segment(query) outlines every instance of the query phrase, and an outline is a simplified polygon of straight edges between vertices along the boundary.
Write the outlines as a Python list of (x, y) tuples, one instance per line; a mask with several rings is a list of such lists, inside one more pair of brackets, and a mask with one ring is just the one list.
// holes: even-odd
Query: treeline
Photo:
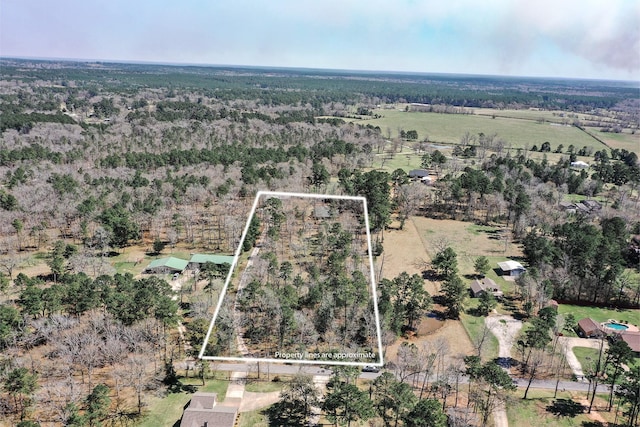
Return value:
[(386, 102), (410, 102), (430, 104), (444, 104), (463, 107), (499, 107), (522, 105), (544, 108), (583, 111), (599, 108), (611, 108), (622, 100), (636, 98), (635, 88), (618, 83), (577, 81), (572, 82), (541, 79), (481, 77), (448, 75), (449, 76), (341, 72), (326, 70), (295, 70), (279, 69), (276, 74), (269, 68), (191, 67), (153, 65), (101, 63), (99, 68), (76, 63), (60, 63), (61, 69), (46, 68), (47, 62), (37, 62), (45, 67), (31, 68), (13, 65), (17, 60), (8, 60), (3, 69), (4, 75), (21, 80), (41, 79), (60, 82), (64, 87), (71, 81), (83, 85), (100, 85), (106, 90), (136, 90), (142, 87), (155, 88), (189, 88), (222, 100), (260, 100), (261, 105), (292, 105), (310, 103), (314, 109), (327, 102), (354, 102), (363, 97), (380, 99)]
[(136, 170), (149, 170), (167, 166), (185, 166), (206, 163), (213, 165), (220, 164), (226, 166), (230, 166), (237, 162), (245, 166), (267, 163), (283, 163), (292, 160), (304, 162), (308, 159), (314, 160), (329, 159), (339, 154), (351, 154), (359, 150), (354, 144), (345, 142), (341, 140), (330, 140), (315, 144), (310, 149), (299, 143), (286, 148), (280, 147), (263, 147), (247, 146), (240, 144), (218, 146), (208, 149), (171, 150), (163, 153), (132, 152), (109, 155), (99, 160), (97, 166), (104, 168), (116, 168), (124, 166)]
[(178, 304), (172, 299), (173, 293), (171, 288), (165, 281), (154, 276), (135, 280), (131, 274), (117, 274), (113, 276), (104, 275), (93, 279), (83, 273), (72, 274), (68, 273), (60, 275), (55, 283), (47, 285), (45, 281), (38, 278), (29, 278), (21, 272), (14, 281), (14, 285), (20, 290), (19, 297), (16, 302), (17, 309), (9, 305), (1, 305), (2, 312), (0, 329), (3, 333), (0, 339), (3, 346), (20, 339), (20, 334), (29, 332), (17, 326), (24, 321), (22, 315), (29, 316), (33, 319), (58, 315), (67, 315), (78, 317), (94, 309), (101, 309), (109, 313), (118, 321), (128, 326), (148, 318), (154, 318), (168, 326), (176, 323)]
[(47, 160), (55, 164), (72, 163), (72, 162), (83, 158), (84, 154), (81, 149), (74, 149), (64, 153), (53, 150), (38, 143), (32, 143), (27, 146), (18, 148), (0, 150), (0, 166), (11, 166), (18, 162), (37, 161), (42, 161)]
[(636, 223), (631, 231), (627, 227), (626, 221), (620, 217), (602, 218), (598, 225), (576, 220), (555, 226), (549, 234), (542, 233), (540, 229), (534, 229), (527, 234), (523, 241), (523, 251), (532, 270), (527, 273), (540, 294), (550, 296), (562, 301), (606, 305), (612, 305), (616, 307), (636, 307), (640, 301), (640, 290), (629, 275), (625, 273), (625, 268), (637, 268), (640, 262), (639, 254), (629, 246), (630, 231), (636, 234), (640, 233), (640, 224)]
[(54, 114), (48, 114), (36, 112), (26, 113), (14, 113), (4, 110), (5, 104), (0, 104), (2, 108), (2, 114), (0, 114), (0, 133), (5, 131), (8, 129), (14, 129), (22, 133), (29, 133), (36, 123), (49, 123), (72, 124), (78, 124), (75, 120), (68, 115), (58, 112)]
[[(467, 167), (460, 173), (447, 173), (437, 185), (435, 204), (429, 208), (437, 211), (453, 213), (461, 211), (474, 218), (476, 209), (480, 208), (486, 212), (485, 221), (492, 219), (507, 219), (509, 223), (515, 223), (531, 208), (531, 195), (529, 189), (537, 183), (553, 183), (557, 188), (566, 187), (567, 193), (593, 196), (601, 192), (605, 183), (620, 185), (630, 183), (637, 185), (640, 181), (640, 166), (632, 161), (636, 158), (635, 153), (617, 155), (621, 160), (612, 160), (608, 157), (603, 158), (599, 152), (600, 160), (594, 167), (595, 172), (589, 174), (585, 169), (578, 171), (572, 169), (570, 159), (563, 158), (552, 164), (545, 159), (539, 160), (528, 158), (522, 153), (514, 157), (501, 157), (494, 154), (484, 161), (479, 169)], [(494, 200), (488, 199), (489, 195), (499, 196), (506, 203), (507, 211), (503, 212)]]

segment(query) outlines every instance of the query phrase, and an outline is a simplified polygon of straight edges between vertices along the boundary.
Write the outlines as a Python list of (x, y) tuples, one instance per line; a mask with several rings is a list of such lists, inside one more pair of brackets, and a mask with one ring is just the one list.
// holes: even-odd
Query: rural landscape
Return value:
[[(13, 59), (0, 57), (0, 426), (339, 426), (529, 426), (634, 427), (640, 420), (640, 103), (637, 82), (248, 67), (215, 67), (79, 61)], [(338, 366), (321, 357), (312, 365), (260, 361), (303, 353), (372, 353), (374, 357), (353, 359), (362, 366)], [(307, 194), (312, 197), (263, 197), (251, 212), (258, 192)], [(200, 354), (248, 358), (248, 362), (201, 359)]]

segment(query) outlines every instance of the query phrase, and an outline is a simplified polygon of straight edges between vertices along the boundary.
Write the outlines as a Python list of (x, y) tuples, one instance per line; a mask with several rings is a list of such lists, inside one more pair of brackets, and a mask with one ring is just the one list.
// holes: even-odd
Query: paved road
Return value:
[[(268, 371), (270, 375), (277, 374), (286, 374), (293, 375), (297, 373), (302, 373), (314, 376), (324, 376), (328, 377), (332, 375), (331, 366), (300, 365), (292, 364), (288, 365), (284, 364), (260, 363), (260, 369), (261, 375), (265, 375)], [(244, 372), (257, 372), (257, 363), (232, 363), (212, 362), (211, 369), (221, 371)], [(589, 388), (588, 382), (560, 381), (558, 390), (586, 392)], [(537, 389), (555, 390), (556, 380), (533, 380), (530, 388)], [(372, 380), (378, 377), (381, 373), (362, 372), (358, 378)], [(523, 388), (527, 386), (528, 380), (522, 379), (513, 379), (518, 386)], [(602, 384), (598, 386), (598, 391), (604, 393), (609, 391), (609, 387)], [(460, 382), (465, 385), (468, 381), (468, 377), (462, 376)], [(178, 368), (185, 369), (184, 362), (176, 364)], [(188, 363), (195, 366), (195, 360)], [(436, 380), (435, 376), (429, 380)], [(419, 382), (422, 378), (423, 377), (419, 377)]]

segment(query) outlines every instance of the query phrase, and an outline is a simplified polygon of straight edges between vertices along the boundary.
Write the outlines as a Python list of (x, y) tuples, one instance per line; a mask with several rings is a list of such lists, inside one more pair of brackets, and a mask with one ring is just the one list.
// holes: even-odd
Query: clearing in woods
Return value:
[[(458, 255), (458, 265), (461, 275), (473, 274), (473, 263), (476, 256), (484, 255), (493, 259), (497, 258), (518, 257), (522, 255), (520, 248), (508, 242), (505, 249), (504, 240), (496, 239), (495, 229), (491, 227), (480, 227), (467, 222), (451, 220), (440, 220), (421, 217), (411, 217), (411, 221), (406, 221), (404, 230), (393, 230), (385, 231), (383, 256), (378, 257), (376, 264), (376, 274), (378, 281), (381, 270), (384, 278), (392, 279), (404, 271), (410, 274), (422, 274), (431, 258), (441, 249), (443, 245), (452, 247)], [(472, 354), (473, 346), (461, 322), (449, 320), (443, 321), (429, 317), (424, 319), (418, 329), (417, 337), (409, 340), (417, 345), (423, 342), (434, 341), (442, 337), (448, 341), (448, 355), (453, 356), (461, 354)], [(425, 280), (425, 289), (433, 296), (439, 292), (439, 282)], [(386, 358), (393, 359), (403, 339), (387, 349)]]

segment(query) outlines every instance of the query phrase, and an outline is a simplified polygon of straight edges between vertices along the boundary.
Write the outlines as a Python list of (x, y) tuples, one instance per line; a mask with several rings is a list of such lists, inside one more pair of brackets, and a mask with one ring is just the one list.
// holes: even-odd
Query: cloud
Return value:
[(611, 78), (638, 78), (640, 69), (640, 2), (629, 0), (606, 2), (599, 0), (483, 0), (330, 0), (316, 1), (282, 0), (259, 1), (253, 0), (155, 0), (79, 2), (74, 0), (59, 0), (53, 3), (36, 0), (4, 0), (0, 23), (0, 55), (74, 57), (160, 61), (371, 69), (539, 75), (554, 75)]

